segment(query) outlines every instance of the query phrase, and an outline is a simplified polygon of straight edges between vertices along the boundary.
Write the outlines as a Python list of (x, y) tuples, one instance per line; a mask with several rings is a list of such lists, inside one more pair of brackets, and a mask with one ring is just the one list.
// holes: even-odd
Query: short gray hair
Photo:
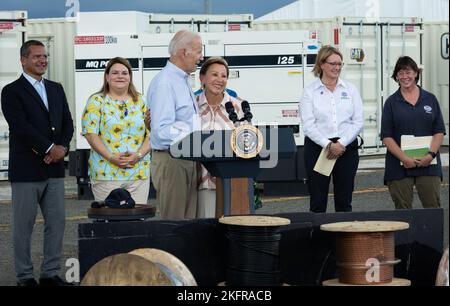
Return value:
[(171, 41), (170, 41), (168, 50), (170, 55), (173, 56), (177, 54), (180, 49), (189, 48), (193, 42), (196, 38), (200, 38), (200, 34), (186, 30), (179, 30), (174, 36)]

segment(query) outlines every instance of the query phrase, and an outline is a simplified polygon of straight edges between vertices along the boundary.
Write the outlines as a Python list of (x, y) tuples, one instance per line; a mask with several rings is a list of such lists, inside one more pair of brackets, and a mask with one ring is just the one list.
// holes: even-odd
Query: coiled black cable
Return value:
[(226, 286), (280, 286), (279, 244), (282, 235), (279, 232), (279, 227), (269, 226), (244, 226), (228, 225), (226, 235), (228, 242), (228, 259), (226, 275)]

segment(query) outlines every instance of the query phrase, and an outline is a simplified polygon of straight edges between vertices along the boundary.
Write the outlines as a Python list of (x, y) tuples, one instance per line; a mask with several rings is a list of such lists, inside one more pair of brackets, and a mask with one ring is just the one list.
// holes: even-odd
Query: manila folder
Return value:
[(327, 156), (327, 151), (326, 149), (322, 149), (321, 153), (315, 165), (313, 170), (321, 174), (329, 177), (333, 169), (335, 163), (337, 159), (329, 159), (325, 156)]

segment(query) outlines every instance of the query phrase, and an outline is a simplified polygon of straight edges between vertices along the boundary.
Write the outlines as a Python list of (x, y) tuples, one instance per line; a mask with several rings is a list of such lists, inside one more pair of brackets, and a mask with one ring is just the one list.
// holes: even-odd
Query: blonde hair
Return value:
[(110, 89), (110, 87), (106, 79), (106, 77), (109, 73), (112, 66), (116, 64), (120, 64), (124, 65), (127, 69), (130, 76), (130, 82), (128, 88), (128, 93), (132, 98), (134, 102), (138, 101), (140, 93), (137, 91), (133, 83), (132, 72), (132, 68), (128, 60), (124, 58), (120, 57), (116, 57), (108, 61), (104, 74), (104, 80), (102, 88), (96, 93), (105, 96), (109, 93)]
[(321, 78), (323, 74), (322, 70), (321, 65), (325, 63), (328, 58), (329, 57), (334, 54), (340, 56), (341, 60), (343, 60), (343, 56), (341, 52), (336, 48), (329, 45), (324, 45), (319, 51), (317, 56), (315, 65), (313, 71), (315, 77), (317, 77)]

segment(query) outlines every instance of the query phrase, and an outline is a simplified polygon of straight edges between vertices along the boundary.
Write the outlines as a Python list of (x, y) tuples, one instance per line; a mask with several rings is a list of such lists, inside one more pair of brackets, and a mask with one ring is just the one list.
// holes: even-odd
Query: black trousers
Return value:
[(304, 159), (308, 182), (308, 187), (310, 195), (310, 211), (318, 213), (326, 213), (329, 187), (331, 176), (333, 177), (335, 210), (337, 212), (348, 212), (352, 211), (352, 195), (354, 188), (354, 180), (357, 170), (359, 162), (358, 147), (357, 140), (348, 145), (344, 154), (338, 158), (330, 176), (325, 176), (313, 170), (316, 162), (321, 152), (322, 148), (307, 137), (305, 137), (304, 152)]

